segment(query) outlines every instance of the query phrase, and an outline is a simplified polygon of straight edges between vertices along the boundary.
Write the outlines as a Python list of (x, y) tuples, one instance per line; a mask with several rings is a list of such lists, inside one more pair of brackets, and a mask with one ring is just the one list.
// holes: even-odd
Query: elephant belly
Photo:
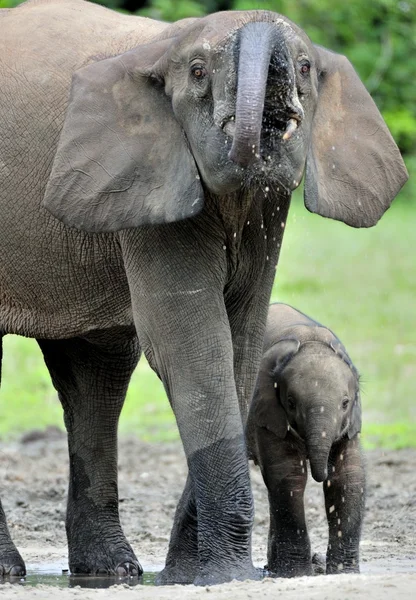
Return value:
[(94, 330), (131, 326), (132, 322), (130, 296), (120, 255), (114, 240), (107, 235), (98, 240), (78, 232), (66, 230), (57, 222), (53, 228), (39, 225), (39, 217), (33, 221), (33, 230), (25, 229), (22, 235), (0, 224), (0, 331), (40, 338), (65, 338), (82, 335)]

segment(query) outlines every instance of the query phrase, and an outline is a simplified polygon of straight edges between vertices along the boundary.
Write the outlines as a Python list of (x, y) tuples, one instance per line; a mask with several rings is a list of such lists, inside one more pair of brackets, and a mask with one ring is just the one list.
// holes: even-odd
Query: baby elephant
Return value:
[(341, 342), (331, 331), (290, 306), (283, 304), (270, 305), (264, 344), (264, 353), (247, 424), (247, 439), (249, 455), (260, 467), (268, 490), (270, 509), (270, 524), (268, 544), (268, 570), (277, 576), (286, 577), (312, 574), (311, 552), (304, 511), (304, 493), (307, 477), (307, 458), (314, 480), (323, 482), (329, 537), (326, 558), (326, 573), (359, 572), (359, 545), (365, 498), (365, 475), (359, 437), (361, 426), (361, 411), (358, 373)]

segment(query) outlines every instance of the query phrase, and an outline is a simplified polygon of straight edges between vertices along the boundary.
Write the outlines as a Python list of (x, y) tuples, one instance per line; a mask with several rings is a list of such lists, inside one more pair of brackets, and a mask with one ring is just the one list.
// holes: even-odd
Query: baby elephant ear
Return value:
[(312, 138), (306, 166), (305, 183), (305, 205), (312, 212), (344, 222), (352, 227), (371, 227), (379, 220), (408, 178), (407, 172), (399, 151), (379, 111), (350, 63), (344, 56), (338, 55), (320, 47), (316, 46), (319, 76), (319, 97), (312, 127)]
[(350, 421), (347, 434), (349, 439), (351, 439), (361, 432), (362, 416), (360, 394), (358, 393), (351, 411)]
[(288, 423), (286, 413), (280, 401), (278, 383), (276, 383), (276, 372), (282, 368), (298, 350), (299, 344), (298, 340), (288, 339), (279, 342), (273, 346), (264, 354), (257, 380), (248, 419), (248, 431), (253, 432), (253, 426), (267, 429), (281, 439), (285, 438), (288, 430)]
[(66, 224), (90, 232), (114, 231), (143, 225), (168, 223), (196, 215), (203, 207), (203, 194), (196, 166), (183, 132), (173, 113), (170, 100), (164, 93), (163, 85), (152, 76), (152, 68), (171, 46), (173, 40), (166, 40), (136, 48), (122, 55), (100, 61), (83, 68), (74, 74), (68, 108), (43, 203), (51, 213)]

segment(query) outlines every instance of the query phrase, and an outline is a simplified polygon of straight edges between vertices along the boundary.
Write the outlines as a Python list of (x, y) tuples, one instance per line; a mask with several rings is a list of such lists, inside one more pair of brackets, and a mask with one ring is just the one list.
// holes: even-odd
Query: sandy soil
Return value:
[[(416, 593), (416, 450), (391, 452), (367, 452), (368, 490), (366, 515), (361, 547), (361, 575), (319, 576), (287, 580), (281, 579), (227, 584), (210, 588), (197, 588), (193, 586), (152, 587), (139, 585), (132, 587), (124, 582), (110, 589), (82, 589), (68, 576), (50, 577), (50, 582), (60, 586), (59, 598), (108, 598), (119, 600), (138, 594), (143, 598), (170, 599), (194, 598), (209, 594), (211, 598), (271, 598), (294, 599), (305, 593), (307, 598), (355, 599), (414, 598)], [(29, 572), (43, 572), (57, 575), (67, 568), (66, 540), (64, 527), (68, 461), (65, 435), (52, 429), (42, 436), (32, 436), (14, 443), (0, 444), (0, 476), (2, 500), (12, 535), (27, 564)], [(163, 567), (175, 507), (185, 480), (186, 466), (180, 444), (148, 444), (124, 438), (120, 443), (120, 510), (123, 527), (145, 570), (156, 571)], [(253, 538), (253, 556), (255, 564), (262, 567), (265, 563), (268, 520), (267, 498), (259, 471), (253, 465), (252, 477), (256, 514)], [(307, 511), (313, 550), (324, 553), (326, 544), (326, 527), (321, 486), (312, 481), (307, 488)], [(0, 584), (0, 598), (27, 598), (56, 599), (57, 589), (41, 583), (34, 588), (23, 582)]]

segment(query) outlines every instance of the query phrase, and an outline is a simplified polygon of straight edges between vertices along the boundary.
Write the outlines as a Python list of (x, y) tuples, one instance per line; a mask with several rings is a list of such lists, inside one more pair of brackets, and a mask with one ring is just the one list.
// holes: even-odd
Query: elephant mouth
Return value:
[[(265, 150), (273, 146), (278, 141), (288, 141), (297, 130), (302, 120), (302, 116), (297, 112), (292, 112), (288, 113), (285, 111), (274, 110), (264, 115), (261, 138), (262, 146)], [(221, 124), (221, 128), (226, 135), (233, 140), (236, 128), (235, 114), (223, 120)]]

